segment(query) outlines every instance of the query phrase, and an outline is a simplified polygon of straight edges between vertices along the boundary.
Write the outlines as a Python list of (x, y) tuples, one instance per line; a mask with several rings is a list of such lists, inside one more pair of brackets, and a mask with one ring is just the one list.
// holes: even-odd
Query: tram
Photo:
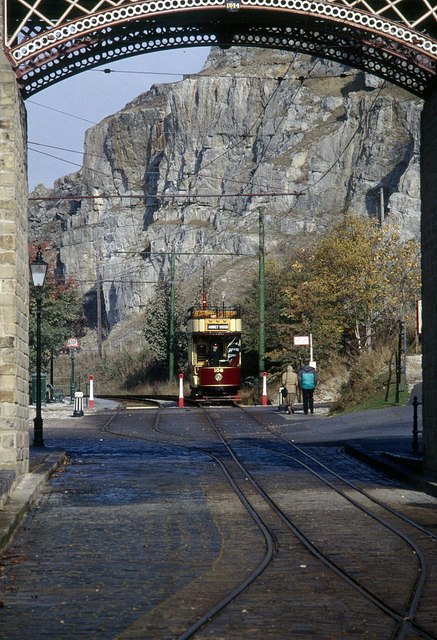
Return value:
[(193, 308), (190, 313), (187, 324), (189, 369), (189, 378), (192, 397), (205, 400), (220, 399), (239, 400), (241, 361), (241, 313), (238, 307), (231, 308), (223, 306), (215, 308), (208, 308), (205, 292), (202, 297), (202, 303), (201, 308)]

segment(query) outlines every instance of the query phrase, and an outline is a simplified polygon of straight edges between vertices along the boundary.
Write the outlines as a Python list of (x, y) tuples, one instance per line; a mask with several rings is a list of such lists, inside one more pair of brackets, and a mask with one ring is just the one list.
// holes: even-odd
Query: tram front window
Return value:
[(210, 366), (217, 366), (220, 364), (220, 360), (222, 356), (220, 345), (219, 346), (218, 342), (213, 342), (211, 345), (208, 360)]
[(207, 358), (207, 345), (203, 343), (197, 345), (197, 357), (198, 361), (205, 361)]

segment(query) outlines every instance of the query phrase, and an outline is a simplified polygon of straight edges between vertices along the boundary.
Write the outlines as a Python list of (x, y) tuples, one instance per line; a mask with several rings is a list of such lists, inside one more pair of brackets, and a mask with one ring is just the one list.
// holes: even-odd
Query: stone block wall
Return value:
[[(28, 422), (29, 409), (28, 324), (29, 273), (27, 239), (27, 195), (26, 119), (24, 106), (9, 62), (1, 49), (0, 54), (0, 470), (13, 473), (16, 481), (28, 471), (29, 455)], [(0, 7), (0, 31), (3, 24), (2, 3)]]
[(421, 226), (422, 248), (422, 266), (423, 330), (422, 337), (423, 359), (423, 430), (425, 461), (425, 468), (428, 473), (437, 477), (437, 87), (433, 95), (429, 97), (425, 104), (422, 115), (421, 150), (421, 191), (422, 205)]

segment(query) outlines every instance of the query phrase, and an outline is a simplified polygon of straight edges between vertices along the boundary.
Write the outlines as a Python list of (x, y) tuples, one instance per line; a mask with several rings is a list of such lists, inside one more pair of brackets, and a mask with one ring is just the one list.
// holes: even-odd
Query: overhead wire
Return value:
[(32, 104), (51, 111), (64, 115), (68, 116), (72, 118), (92, 124), (97, 124), (96, 122), (59, 109), (55, 108), (51, 106), (42, 104), (30, 99), (26, 99), (26, 104)]
[[(28, 145), (36, 145), (82, 155), (85, 157), (92, 157), (100, 159), (108, 159), (100, 154), (96, 154), (87, 152), (69, 149), (62, 147), (29, 141)], [(83, 168), (84, 165), (59, 157), (37, 149), (30, 149), (33, 151), (62, 161)], [(141, 194), (127, 194), (123, 197), (145, 198), (145, 196), (154, 197), (146, 192)], [(103, 171), (95, 169), (91, 167), (86, 167), (87, 170), (96, 172), (111, 179), (111, 175)], [(247, 180), (239, 180), (232, 178), (227, 178), (226, 182), (238, 184), (246, 184)], [(221, 177), (211, 174), (202, 175), (210, 179), (221, 180)], [(174, 197), (182, 197), (180, 194), (168, 194), (160, 197), (170, 199)], [(53, 196), (51, 199), (59, 200), (73, 198), (68, 196)], [(102, 194), (102, 197), (122, 197), (117, 194)], [(142, 175), (156, 175), (156, 171), (144, 171)], [(135, 162), (132, 166), (140, 168), (145, 165)], [(30, 200), (38, 200), (43, 199), (43, 197), (31, 197)], [(215, 197), (221, 197), (222, 193), (214, 194)], [(73, 199), (79, 199), (82, 197), (78, 195)], [(86, 199), (91, 196), (81, 196)], [(188, 193), (185, 197), (191, 197)], [(132, 186), (136, 186), (135, 181)], [(101, 197), (97, 195), (91, 197)], [(255, 182), (253, 186), (257, 186)]]
[[(135, 74), (152, 75), (180, 75), (186, 78), (206, 78), (217, 77), (237, 79), (262, 79), (275, 80), (281, 83), (283, 76), (274, 77), (270, 76), (245, 74), (241, 75), (231, 74), (214, 74), (213, 76), (201, 71), (202, 72), (188, 74), (165, 72), (152, 72), (127, 70), (101, 69), (93, 69), (86, 72), (115, 73)], [(84, 118), (63, 110), (28, 99), (26, 102), (61, 114), (69, 117), (87, 122), (94, 125), (99, 124), (94, 121)], [(39, 153), (73, 166), (83, 166), (70, 160), (35, 149), (30, 146), (29, 150), (35, 153)], [(83, 155), (84, 151), (78, 151), (50, 145), (46, 145), (33, 141), (29, 141), (29, 145), (43, 146), (73, 153), (79, 153)], [(104, 158), (97, 154), (91, 154), (87, 153), (87, 156), (99, 157)], [(340, 76), (345, 77), (352, 74), (341, 73)], [(243, 134), (246, 139), (250, 134)], [(97, 171), (97, 170), (89, 168), (92, 170)], [(312, 76), (315, 78), (319, 76)], [(320, 76), (322, 78), (327, 76)]]
[[(194, 78), (198, 79), (215, 77), (213, 78), (252, 79), (266, 79), (270, 80), (275, 79), (279, 80), (282, 76), (262, 75), (258, 74), (252, 75), (250, 74), (210, 73), (210, 69), (204, 69), (198, 72), (191, 72), (187, 73), (179, 72), (142, 71), (134, 70), (120, 70), (108, 68), (103, 69), (90, 69), (86, 71), (86, 73), (93, 72), (103, 73), (105, 74), (116, 73), (138, 75), (179, 76), (181, 76), (185, 79)], [(339, 74), (339, 77), (345, 77), (354, 75), (352, 72)], [(327, 77), (325, 74), (320, 76), (312, 76), (316, 79), (322, 79)]]
[[(75, 200), (79, 199), (81, 197), (76, 195), (77, 196), (69, 196), (70, 199)], [(264, 106), (264, 111), (271, 100), (272, 98), (272, 94), (267, 102)], [(126, 195), (122, 194), (118, 194), (120, 198), (121, 197), (132, 197), (132, 194), (124, 196)], [(42, 155), (47, 155), (51, 155), (46, 153), (39, 150), (33, 150), (35, 151), (44, 154)], [(83, 166), (76, 163), (75, 163), (71, 161), (67, 161), (68, 162), (76, 166)], [(213, 197), (217, 195), (215, 194), (208, 194), (207, 198), (208, 197)], [(141, 199), (142, 199), (149, 194), (141, 194)], [(51, 156), (62, 161), (65, 161), (61, 158), (55, 157), (57, 156)], [(54, 197), (53, 199), (60, 200), (59, 195), (58, 197)], [(93, 196), (85, 196), (85, 198), (90, 198), (95, 197)], [(188, 197), (193, 198), (192, 194), (191, 193)], [(35, 144), (38, 146), (44, 146), (37, 143)], [(235, 195), (240, 195), (238, 194), (232, 194), (232, 198)], [(100, 196), (94, 196), (97, 198), (102, 197)], [(220, 194), (221, 197), (223, 197), (223, 194)], [(35, 198), (35, 200), (38, 199), (42, 199), (40, 198)], [(256, 120), (254, 124), (253, 126), (255, 126), (256, 122)], [(65, 150), (67, 149), (63, 149), (61, 150)], [(75, 153), (79, 153), (81, 152), (77, 152)], [(92, 155), (96, 155), (98, 154), (94, 154)], [(67, 114), (70, 115), (72, 114)], [(104, 172), (99, 172), (102, 173)], [(236, 182), (238, 181), (233, 181)]]
[[(281, 87), (284, 80), (292, 67), (297, 57), (297, 53), (295, 53), (278, 85), (270, 96), (257, 120), (258, 124), (258, 132), (262, 122), (261, 117), (265, 116), (268, 106)], [(266, 146), (263, 150), (258, 159), (256, 166), (250, 170), (250, 179), (246, 181), (246, 189), (252, 181), (254, 176), (265, 156), (266, 151), (270, 145), (273, 137), (278, 130), (280, 125), (286, 117), (285, 112), (280, 120), (276, 125), (273, 133), (269, 139)], [(300, 83), (296, 88), (289, 103), (292, 104), (300, 90), (305, 80), (309, 78), (316, 65), (319, 60), (316, 59), (310, 70), (307, 73), (306, 77), (299, 78)], [(283, 194), (288, 196), (292, 195), (299, 196), (301, 192), (293, 191), (295, 192)], [(269, 197), (268, 193), (263, 193), (258, 197)], [(258, 224), (258, 221), (254, 222), (249, 225), (249, 229), (256, 224)], [(257, 197), (250, 194), (245, 194), (245, 197)], [(227, 230), (231, 221), (229, 217), (229, 221), (225, 230)], [(294, 205), (295, 207), (297, 204), (297, 198)]]
[(380, 86), (368, 109), (364, 111), (359, 120), (356, 128), (352, 135), (345, 146), (343, 148), (338, 154), (336, 158), (331, 165), (317, 180), (307, 187), (301, 191), (307, 192), (311, 188), (312, 188), (324, 179), (333, 169), (338, 163), (345, 153), (360, 130), (364, 121), (369, 115), (373, 108), (382, 91), (386, 85), (385, 79)]
[[(248, 194), (244, 194), (240, 192), (232, 194), (202, 194), (202, 197), (207, 198), (216, 197), (220, 198), (227, 197), (256, 197), (260, 195), (266, 196), (270, 195), (274, 197), (278, 197), (281, 195), (296, 195), (296, 192), (290, 193), (284, 193), (276, 192), (272, 194), (259, 193), (255, 192)], [(278, 83), (278, 85), (270, 95), (268, 99), (264, 105), (262, 110), (254, 121), (249, 129), (248, 133), (243, 136), (240, 140), (235, 143), (232, 148), (236, 147), (239, 144), (241, 144), (242, 139), (247, 137), (257, 124), (261, 122), (262, 117), (277, 91), (284, 77), (281, 77)], [(192, 199), (193, 195), (191, 194), (172, 194), (166, 197), (172, 200), (179, 198)], [(134, 198), (138, 197), (143, 200), (144, 194), (140, 196), (122, 194), (120, 197)], [(291, 68), (296, 55), (295, 53), (293, 60), (289, 63), (286, 71), (284, 75), (288, 73)], [(85, 196), (85, 199), (92, 198), (99, 198), (99, 196)], [(227, 229), (232, 218), (230, 213), (228, 220), (229, 220), (228, 225), (225, 230)], [(78, 200), (78, 196), (71, 196), (71, 199)], [(52, 198), (55, 200), (60, 199), (55, 196)], [(224, 153), (229, 153), (231, 149), (229, 149)], [(158, 198), (157, 193), (152, 196)], [(42, 198), (34, 198), (38, 200)], [(243, 184), (248, 184), (247, 181)]]
[[(269, 197), (288, 196), (293, 195), (297, 196), (309, 191), (313, 187), (326, 177), (333, 169), (352, 142), (354, 138), (357, 134), (362, 121), (363, 121), (364, 113), (357, 128), (345, 147), (338, 156), (335, 160), (322, 176), (317, 179), (312, 185), (309, 185), (298, 192), (266, 192), (268, 193), (255, 192), (247, 194), (242, 193), (224, 194), (201, 194), (200, 196), (195, 194), (173, 194), (167, 195), (162, 197), (162, 199), (167, 199), (184, 198), (197, 199), (200, 197), (205, 197), (209, 198), (214, 197), (218, 198), (229, 197), (260, 197), (258, 196)], [(137, 196), (134, 194), (118, 194), (115, 196), (108, 196), (111, 197), (119, 197), (135, 199), (136, 198), (143, 199), (148, 197), (159, 198), (157, 194), (147, 194), (142, 193), (141, 196)], [(273, 96), (270, 96), (270, 98), (264, 106), (263, 110), (258, 118), (254, 122), (250, 128), (249, 132), (251, 131), (259, 120), (259, 118), (265, 111)], [(187, 175), (195, 175), (202, 174), (203, 170), (212, 164), (216, 161), (222, 156), (218, 156), (217, 158), (211, 161), (206, 165), (202, 167), (197, 173)], [(371, 106), (374, 104), (382, 89), (381, 87)], [(288, 212), (282, 216), (281, 215), (281, 220), (288, 216), (290, 212)], [(79, 196), (74, 196), (71, 198), (76, 200), (82, 198)], [(275, 90), (276, 91), (279, 87), (282, 82), (282, 78)], [(259, 160), (256, 170), (260, 167), (261, 160)], [(250, 227), (255, 226), (256, 222), (250, 223)], [(237, 145), (236, 144), (226, 151), (228, 152)], [(271, 140), (268, 141), (267, 147), (271, 145)], [(232, 182), (244, 182), (232, 179)], [(195, 75), (200, 75), (198, 74), (189, 74), (188, 77)], [(238, 232), (235, 235), (230, 237), (238, 237)], [(101, 199), (102, 195), (98, 196), (94, 196)], [(276, 132), (279, 126), (279, 124), (274, 131)], [(248, 134), (244, 134), (244, 138), (246, 138)], [(58, 197), (54, 199), (60, 200), (61, 198)], [(265, 157), (265, 152), (263, 152), (263, 156)], [(297, 203), (297, 199), (294, 207)], [(229, 219), (229, 221), (231, 217), (231, 213)], [(152, 173), (157, 173), (155, 172), (149, 172)], [(289, 69), (291, 65), (290, 62)], [(282, 121), (285, 116), (283, 116)], [(247, 229), (247, 225), (245, 228)]]

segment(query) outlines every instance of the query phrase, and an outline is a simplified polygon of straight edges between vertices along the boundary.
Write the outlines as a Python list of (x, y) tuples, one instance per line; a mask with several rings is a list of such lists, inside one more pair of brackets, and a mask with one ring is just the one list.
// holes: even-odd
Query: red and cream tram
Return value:
[(215, 308), (207, 308), (206, 297), (204, 294), (202, 301), (202, 308), (192, 310), (187, 324), (189, 368), (191, 395), (197, 398), (217, 398), (239, 399), (241, 360), (241, 322), (240, 311), (236, 308), (231, 308), (223, 306)]

